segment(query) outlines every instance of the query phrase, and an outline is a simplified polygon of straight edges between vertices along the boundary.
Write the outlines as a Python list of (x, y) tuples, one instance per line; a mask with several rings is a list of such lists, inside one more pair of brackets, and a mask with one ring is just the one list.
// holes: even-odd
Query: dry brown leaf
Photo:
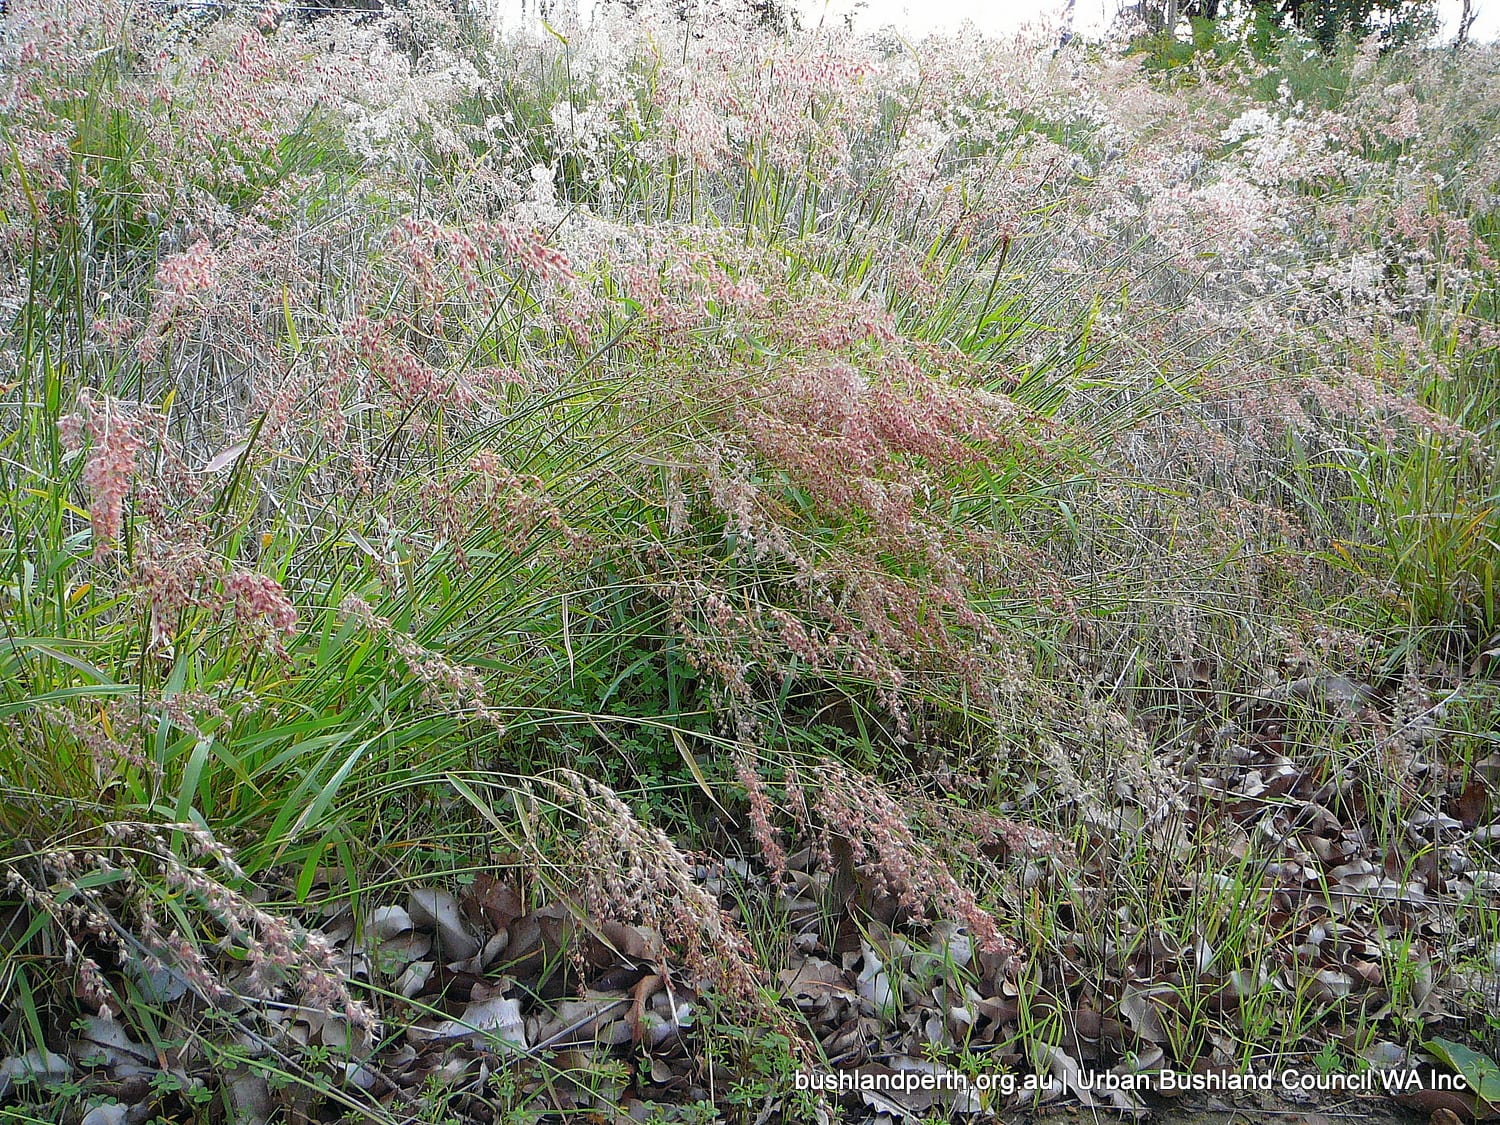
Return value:
[(1160, 1009), (1165, 996), (1175, 996), (1175, 990), (1168, 986), (1141, 987), (1137, 985), (1128, 985), (1123, 992), (1120, 1002), (1120, 1011), (1124, 1015), (1135, 1035), (1145, 1042), (1154, 1044), (1166, 1042), (1167, 1034), (1160, 1017)]
[(646, 1004), (656, 993), (664, 990), (666, 984), (658, 974), (651, 974), (642, 978), (629, 993), (631, 1002), (626, 1015), (626, 1022), (630, 1029), (632, 1042), (639, 1043), (642, 1038), (642, 1019)]
[(525, 912), (524, 902), (515, 881), (507, 879), (503, 880), (486, 871), (478, 875), (463, 894), (462, 911), (469, 921), (492, 932), (505, 929), (516, 918)]
[(1453, 816), (1457, 818), (1466, 830), (1473, 830), (1488, 817), (1490, 802), (1488, 788), (1478, 776), (1472, 778), (1464, 790), (1453, 802), (1450, 811)]

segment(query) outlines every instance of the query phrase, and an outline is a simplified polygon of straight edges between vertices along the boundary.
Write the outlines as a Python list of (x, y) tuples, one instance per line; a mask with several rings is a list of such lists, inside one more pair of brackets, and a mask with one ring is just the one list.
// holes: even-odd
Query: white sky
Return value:
[[(1040, 20), (1059, 22), (1066, 0), (793, 0), (804, 15), (804, 25), (813, 26), (820, 18), (840, 21), (852, 9), (857, 9), (856, 28), (871, 29), (893, 24), (907, 37), (919, 37), (932, 30), (955, 30), (968, 20), (987, 33), (1003, 33)], [(1074, 28), (1081, 33), (1098, 33), (1126, 0), (1075, 0)], [(1474, 29), (1474, 39), (1482, 41), (1500, 39), (1500, 0), (1476, 0), (1479, 17)], [(1453, 35), (1462, 6), (1462, 0), (1438, 0), (1445, 37)], [(502, 24), (513, 24), (519, 15), (522, 0), (492, 0)], [(583, 12), (591, 11), (594, 0), (559, 0), (562, 6), (571, 7), (574, 1)], [(534, 11), (535, 0), (526, 6)]]

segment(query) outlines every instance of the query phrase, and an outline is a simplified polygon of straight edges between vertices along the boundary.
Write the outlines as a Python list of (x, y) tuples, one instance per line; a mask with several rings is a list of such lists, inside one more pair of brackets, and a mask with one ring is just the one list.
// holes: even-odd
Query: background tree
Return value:
[(1262, 0), (1261, 6), (1272, 10), (1279, 22), (1294, 24), (1311, 37), (1325, 50), (1332, 50), (1341, 36), (1347, 34), (1360, 38), (1375, 34), (1388, 41), (1401, 41), (1436, 30), (1435, 3), (1431, 0), (1278, 0)]
[(1295, 27), (1312, 38), (1326, 51), (1331, 51), (1343, 35), (1363, 38), (1373, 33), (1392, 43), (1429, 33), (1436, 28), (1436, 0), (1144, 0), (1121, 10), (1139, 14), (1154, 32), (1176, 27), (1180, 17), (1213, 21), (1245, 11), (1272, 27), (1284, 29)]

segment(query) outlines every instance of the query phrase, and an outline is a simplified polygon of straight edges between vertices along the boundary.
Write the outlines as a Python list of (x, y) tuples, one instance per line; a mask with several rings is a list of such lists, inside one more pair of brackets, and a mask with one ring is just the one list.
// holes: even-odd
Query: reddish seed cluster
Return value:
[(160, 355), (163, 339), (173, 318), (216, 288), (219, 282), (219, 260), (205, 239), (200, 239), (185, 252), (165, 258), (157, 269), (155, 298), (147, 325), (137, 345), (137, 351), (144, 362), (153, 362)]
[(102, 557), (112, 549), (122, 531), (125, 500), (131, 489), (138, 466), (138, 458), (147, 448), (154, 425), (143, 410), (108, 397), (97, 403), (86, 390), (79, 396), (79, 413), (63, 418), (58, 425), (63, 446), (71, 451), (81, 451), (86, 436), (91, 446), (83, 475), (83, 483), (89, 494), (89, 509), (93, 532), (95, 558)]
[(296, 634), (298, 615), (281, 584), (269, 576), (237, 568), (224, 577), (223, 586), (225, 597), (238, 617), (273, 636), (289, 637)]
[[(132, 769), (152, 783), (159, 783), (163, 776), (162, 767), (145, 750), (144, 723), (141, 711), (134, 700), (115, 700), (101, 711), (104, 722), (81, 717), (71, 710), (48, 704), (37, 709), (36, 720), (67, 734), (82, 753), (89, 774), (101, 793), (107, 790), (122, 772)], [(41, 731), (33, 729), (24, 731), (23, 737), (40, 737)]]
[(761, 279), (748, 268), (733, 271), (718, 255), (708, 250), (675, 243), (650, 247), (642, 260), (625, 264), (621, 272), (628, 296), (637, 305), (636, 318), (664, 334), (679, 333), (714, 322), (715, 315), (760, 317), (770, 312), (770, 300)]
[(768, 791), (757, 771), (755, 763), (748, 751), (742, 750), (735, 757), (735, 777), (746, 790), (748, 801), (748, 813), (752, 835), (775, 882), (779, 882), (786, 869), (787, 857), (774, 824), (775, 808)]
[(211, 249), (206, 239), (200, 238), (185, 252), (165, 258), (157, 270), (157, 289), (177, 300), (185, 300), (191, 296), (214, 288), (218, 281), (218, 259)]
[(489, 703), (487, 690), (479, 675), (473, 668), (456, 663), (422, 646), (407, 634), (395, 628), (391, 621), (377, 614), (369, 603), (352, 594), (342, 604), (341, 611), (390, 644), (435, 701), (444, 702), (444, 696), (502, 733), (504, 729), (499, 713)]
[(117, 346), (127, 340), (135, 332), (137, 325), (134, 319), (126, 316), (98, 317), (90, 324), (90, 334), (96, 339), (110, 346)]
[(505, 539), (518, 551), (535, 547), (534, 533), (544, 527), (555, 533), (567, 547), (578, 548), (587, 545), (587, 537), (570, 525), (561, 507), (550, 496), (545, 482), (534, 474), (519, 474), (510, 469), (494, 451), (485, 450), (472, 457), (459, 487), (454, 490), (444, 490), (440, 495), (448, 505), (443, 526), (456, 541), (461, 535), (461, 529), (481, 519), (494, 529), (505, 533)]
[[(235, 1006), (243, 995), (267, 1000), (293, 993), (298, 1002), (341, 1014), (355, 1029), (373, 1028), (373, 1013), (351, 993), (328, 941), (261, 907), (202, 868), (185, 862), (166, 841), (165, 832), (182, 833), (190, 860), (218, 863), (234, 878), (244, 875), (221, 844), (201, 825), (110, 821), (101, 827), (106, 846), (43, 849), (28, 860), (35, 872), (24, 871), (14, 858), (3, 860), (7, 886), (56, 923), (66, 961), (78, 971), (79, 995), (107, 1017), (119, 1010), (119, 1002), (97, 959), (85, 949), (108, 949), (119, 961), (184, 983), (203, 1001), (220, 1006)], [(244, 951), (244, 963), (213, 958), (200, 933), (159, 921), (159, 905), (165, 896), (173, 895), (171, 918), (181, 918), (183, 897), (202, 907), (232, 945)], [(113, 877), (100, 882), (101, 872)]]
[[(124, 531), (126, 499), (136, 490), (143, 524), (131, 574), (135, 589), (144, 593), (150, 609), (150, 644), (154, 649), (170, 643), (178, 616), (187, 608), (228, 609), (278, 652), (285, 637), (295, 634), (297, 615), (281, 585), (269, 576), (229, 565), (204, 547), (204, 532), (191, 507), (200, 499), (196, 477), (186, 470), (177, 451), (164, 434), (163, 419), (145, 408), (108, 397), (98, 401), (86, 390), (78, 400), (79, 411), (59, 421), (60, 440), (67, 450), (78, 452), (89, 449), (81, 480), (88, 493), (96, 559), (112, 550)], [(173, 511), (171, 500), (188, 506), (188, 511)], [(145, 474), (149, 452), (154, 472)]]
[(704, 992), (711, 986), (739, 1018), (785, 1032), (793, 1043), (801, 1041), (782, 1010), (763, 999), (764, 974), (747, 939), (733, 921), (697, 883), (687, 859), (669, 837), (659, 829), (641, 822), (610, 788), (571, 771), (561, 771), (553, 788), (578, 814), (578, 841), (553, 841), (574, 857), (568, 871), (582, 881), (581, 896), (590, 917), (641, 925), (660, 933)]
[(869, 113), (876, 91), (877, 62), (839, 42), (815, 39), (796, 43), (765, 41), (723, 44), (705, 48), (692, 65), (663, 72), (652, 93), (663, 124), (667, 151), (704, 171), (735, 168), (755, 158), (783, 172), (815, 173), (835, 183), (846, 175), (851, 129)]
[(192, 608), (216, 608), (209, 589), (222, 570), (222, 564), (200, 543), (185, 536), (175, 541), (147, 537), (137, 560), (135, 578), (136, 588), (144, 592), (150, 607), (150, 644), (153, 650), (161, 651), (172, 642), (178, 621), (185, 610)]
[(452, 284), (470, 300), (492, 305), (511, 282), (491, 272), (498, 256), (503, 258), (514, 272), (530, 274), (542, 282), (567, 283), (578, 279), (565, 253), (547, 244), (541, 232), (505, 222), (480, 221), (465, 229), (440, 224), (434, 220), (405, 216), (394, 227), (389, 237), (435, 330), (443, 325), (440, 308)]
[(812, 809), (818, 820), (817, 830), (844, 842), (858, 870), (880, 882), (886, 891), (917, 918), (931, 915), (964, 923), (974, 936), (981, 951), (1013, 959), (1019, 952), (1014, 942), (1004, 935), (993, 916), (982, 908), (974, 896), (912, 831), (901, 803), (872, 779), (856, 775), (836, 761), (825, 763), (819, 773), (819, 784), (812, 797)]
[[(436, 404), (438, 397), (448, 384), (439, 372), (412, 352), (391, 330), (392, 326), (359, 314), (342, 326), (338, 350), (347, 349), (350, 356), (360, 364), (367, 375), (372, 376), (405, 407), (426, 403)], [(367, 400), (374, 397), (368, 389), (363, 395)]]
[(490, 222), (477, 225), (476, 233), (500, 246), (516, 265), (548, 281), (572, 281), (576, 276), (566, 255), (548, 244), (540, 231), (522, 228), (512, 224)]

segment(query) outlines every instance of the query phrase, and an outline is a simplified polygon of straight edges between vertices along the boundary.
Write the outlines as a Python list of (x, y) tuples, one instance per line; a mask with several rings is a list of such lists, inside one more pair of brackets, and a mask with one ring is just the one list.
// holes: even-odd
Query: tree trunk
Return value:
[(1458, 30), (1454, 45), (1460, 47), (1467, 43), (1478, 14), (1474, 6), (1473, 0), (1463, 0), (1462, 11), (1459, 21)]

